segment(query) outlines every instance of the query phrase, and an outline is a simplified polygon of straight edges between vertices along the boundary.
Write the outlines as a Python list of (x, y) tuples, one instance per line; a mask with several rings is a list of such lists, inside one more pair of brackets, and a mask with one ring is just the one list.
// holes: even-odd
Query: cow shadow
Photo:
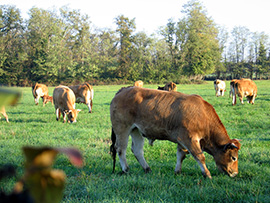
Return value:
[(11, 122), (20, 123), (50, 123), (48, 121), (37, 119), (31, 119), (33, 118), (25, 119), (17, 119), (12, 118), (8, 120)]

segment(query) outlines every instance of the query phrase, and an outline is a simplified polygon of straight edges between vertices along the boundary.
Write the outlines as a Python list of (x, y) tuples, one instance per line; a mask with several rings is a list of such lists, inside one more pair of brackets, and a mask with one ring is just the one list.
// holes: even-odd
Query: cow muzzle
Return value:
[(232, 172), (234, 173), (229, 173), (228, 175), (233, 178), (234, 177), (239, 173), (237, 172)]
[(217, 168), (222, 172), (226, 174), (232, 178), (236, 176), (236, 175), (239, 173), (233, 170), (230, 170), (223, 166), (224, 167), (220, 166)]

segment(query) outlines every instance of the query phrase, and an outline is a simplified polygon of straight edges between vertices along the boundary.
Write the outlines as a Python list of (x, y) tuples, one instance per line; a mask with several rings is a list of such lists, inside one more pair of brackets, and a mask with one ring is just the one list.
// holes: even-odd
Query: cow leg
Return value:
[(39, 104), (39, 100), (40, 96), (38, 94), (37, 97), (35, 99), (35, 104), (38, 105)]
[(132, 138), (132, 145), (131, 149), (136, 158), (142, 167), (144, 169), (145, 173), (151, 172), (151, 170), (144, 157), (143, 147), (144, 145), (144, 140), (143, 136), (142, 136), (137, 128), (133, 130), (132, 130), (131, 134)]
[(43, 97), (42, 96), (43, 104), (43, 108), (47, 102), (47, 100)]
[(243, 97), (239, 97), (239, 99), (242, 105), (243, 103), (244, 105), (243, 98)]
[(224, 92), (226, 91), (222, 90), (221, 92), (221, 96), (224, 96)]
[(91, 114), (92, 112), (93, 100), (90, 100)]
[[(200, 146), (200, 143), (198, 139), (192, 139), (190, 143), (191, 143), (189, 147), (188, 146), (189, 151), (192, 155), (199, 165), (201, 169), (202, 173), (204, 177), (212, 178), (210, 172), (207, 168), (205, 162), (205, 157), (202, 150)], [(192, 137), (197, 137), (195, 136), (189, 136)]]
[(236, 93), (234, 88), (232, 88), (230, 93), (232, 96), (232, 105), (235, 105), (236, 103)]
[[(2, 114), (5, 118), (7, 123), (9, 123), (8, 117), (6, 113), (7, 112), (2, 112)], [(1, 119), (1, 118), (0, 117), (0, 119)]]
[(92, 108), (91, 101), (89, 101), (85, 104), (88, 106), (89, 112), (90, 113), (92, 113)]
[(255, 97), (256, 97), (254, 93), (251, 97), (251, 104), (254, 104), (255, 102)]
[(61, 113), (59, 108), (56, 108), (56, 120), (58, 121), (60, 118)]
[(128, 143), (129, 136), (129, 132), (128, 130), (121, 130), (125, 127), (121, 128), (121, 127), (117, 129), (121, 129), (119, 132), (114, 129), (116, 135), (116, 139), (115, 148), (119, 158), (120, 163), (122, 170), (122, 172), (127, 173), (129, 169), (126, 159), (126, 151)]
[(61, 112), (63, 116), (63, 123), (67, 122), (66, 121), (66, 118), (67, 116), (65, 111), (61, 110)]
[(186, 158), (186, 154), (188, 153), (186, 149), (185, 149), (179, 144), (178, 143), (177, 150), (177, 161), (175, 169), (175, 174), (179, 174), (181, 173), (182, 163), (185, 158)]

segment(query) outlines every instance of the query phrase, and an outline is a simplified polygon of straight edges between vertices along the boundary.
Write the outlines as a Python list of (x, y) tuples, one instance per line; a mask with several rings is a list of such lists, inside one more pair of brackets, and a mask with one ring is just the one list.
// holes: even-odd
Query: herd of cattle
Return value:
[(66, 121), (66, 117), (68, 118), (68, 122), (71, 123), (76, 122), (76, 120), (78, 113), (82, 110), (78, 109), (75, 109), (75, 103), (82, 103), (86, 104), (89, 110), (89, 113), (92, 113), (92, 111), (94, 91), (92, 86), (86, 82), (85, 83), (81, 85), (69, 86), (60, 85), (55, 88), (53, 92), (53, 96), (49, 96), (48, 93), (48, 88), (46, 85), (37, 83), (32, 87), (32, 91), (35, 101), (36, 105), (38, 105), (39, 99), (42, 98), (43, 102), (43, 106), (49, 101), (53, 104), (54, 104), (56, 116), (56, 120), (58, 121), (62, 113), (64, 124)]
[[(112, 125), (112, 132), (111, 136), (112, 142), (110, 149), (113, 159), (113, 171), (115, 170), (116, 154), (118, 154), (122, 172), (126, 173), (129, 168), (126, 159), (126, 151), (130, 134), (132, 138), (132, 152), (146, 173), (151, 170), (144, 157), (143, 147), (145, 138), (149, 139), (149, 144), (153, 145), (155, 140), (168, 140), (177, 144), (177, 161), (175, 169), (175, 173), (181, 173), (182, 161), (185, 159), (186, 155), (190, 153), (198, 163), (204, 176), (211, 178), (211, 175), (205, 164), (205, 158), (203, 150), (213, 156), (217, 166), (222, 171), (234, 178), (238, 173), (238, 151), (241, 145), (238, 139), (230, 139), (224, 126), (212, 105), (207, 102), (198, 95), (189, 95), (177, 92), (176, 84), (172, 82), (168, 83), (163, 87), (158, 87), (158, 90), (143, 88), (143, 81), (136, 81), (133, 86), (121, 88), (115, 95), (111, 102), (110, 109), (110, 117)], [(44, 105), (48, 102), (54, 104), (57, 121), (62, 114), (65, 123), (67, 118), (69, 123), (75, 122), (80, 109), (75, 109), (75, 103), (83, 103), (87, 105), (90, 113), (92, 112), (94, 89), (87, 82), (81, 85), (71, 86), (65, 86), (61, 85), (55, 88), (53, 92), (53, 96), (48, 96), (48, 86), (36, 83), (32, 88), (32, 92), (37, 105), (41, 97)], [(232, 104), (236, 105), (236, 96), (237, 94), (242, 104), (243, 98), (247, 97), (248, 103), (254, 104), (255, 98), (257, 95), (257, 88), (255, 83), (250, 78), (230, 81), (230, 96), (232, 96)], [(214, 87), (216, 92), (216, 96), (223, 96), (226, 90), (226, 86), (224, 81), (218, 79), (214, 81)], [(8, 119), (4, 107), (0, 111), (6, 118), (8, 123)]]

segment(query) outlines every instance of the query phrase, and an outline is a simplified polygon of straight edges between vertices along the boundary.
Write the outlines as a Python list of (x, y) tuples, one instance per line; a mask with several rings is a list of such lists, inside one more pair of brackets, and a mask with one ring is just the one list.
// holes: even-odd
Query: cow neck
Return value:
[[(226, 129), (221, 121), (218, 116), (216, 118), (210, 127), (210, 140), (209, 147), (207, 147), (213, 154), (217, 150), (224, 147), (224, 145), (225, 145), (230, 142), (231, 139), (230, 138), (228, 134)], [(213, 149), (210, 149), (211, 148)]]

